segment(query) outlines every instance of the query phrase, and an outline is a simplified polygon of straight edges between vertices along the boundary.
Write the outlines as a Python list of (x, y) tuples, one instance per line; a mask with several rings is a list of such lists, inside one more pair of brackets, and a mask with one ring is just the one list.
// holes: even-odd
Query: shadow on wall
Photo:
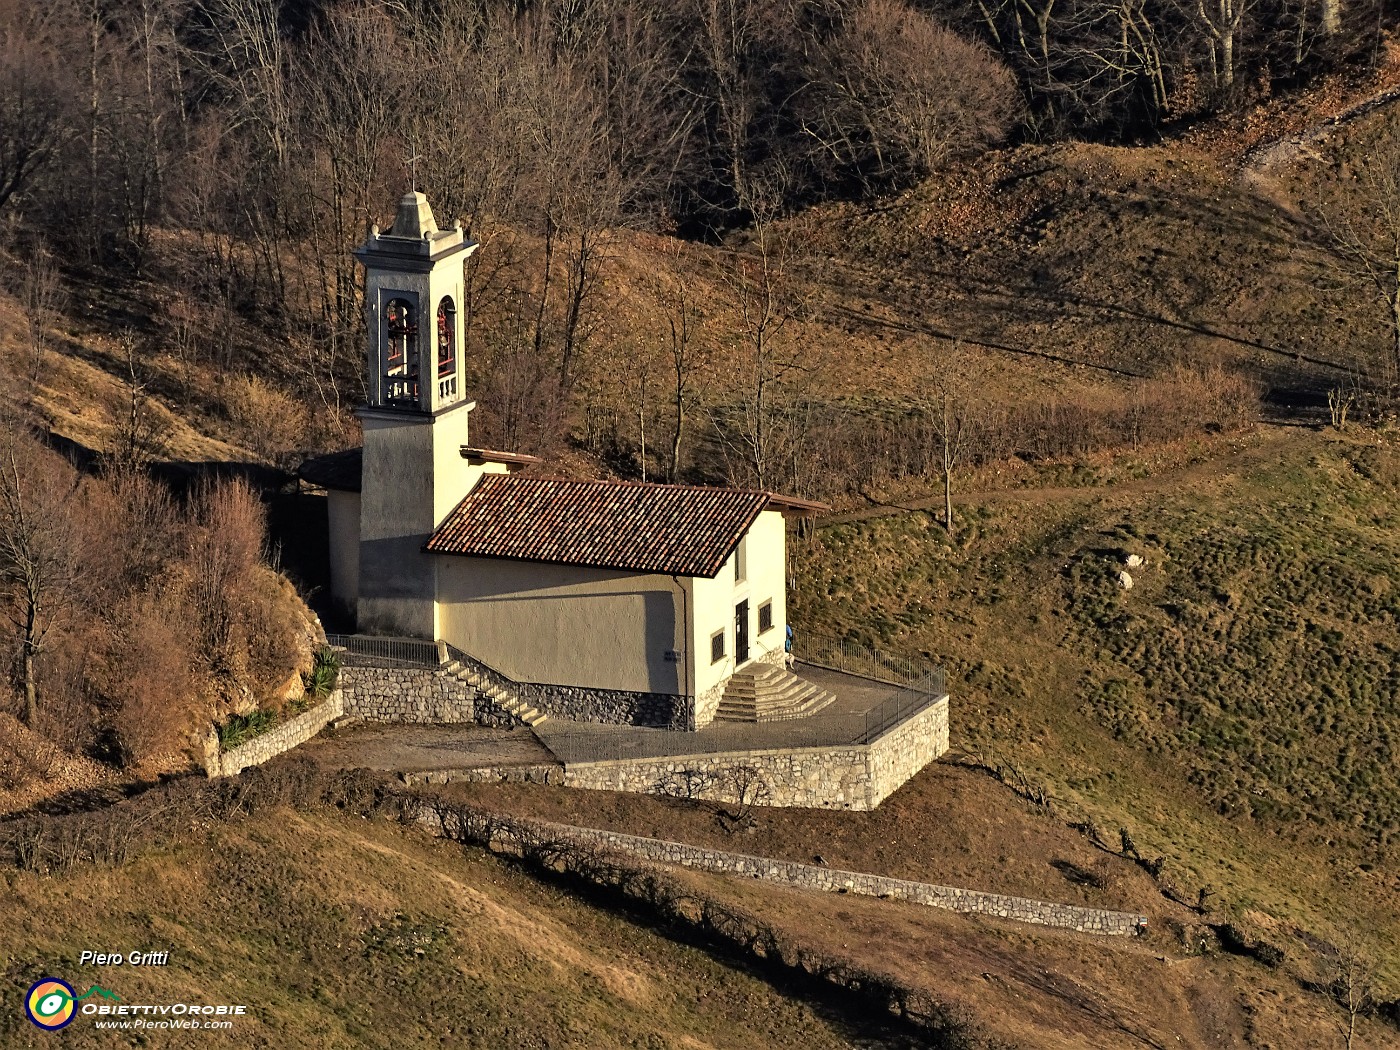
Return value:
[[(676, 637), (676, 595), (669, 591), (649, 591), (644, 596), (645, 622), (642, 657), (646, 662), (650, 690), (655, 693), (672, 693), (680, 695), (685, 693), (687, 684), (684, 680), (684, 658), (673, 661), (666, 660), (667, 653), (677, 648)], [(683, 638), (678, 650), (684, 655), (689, 643)]]

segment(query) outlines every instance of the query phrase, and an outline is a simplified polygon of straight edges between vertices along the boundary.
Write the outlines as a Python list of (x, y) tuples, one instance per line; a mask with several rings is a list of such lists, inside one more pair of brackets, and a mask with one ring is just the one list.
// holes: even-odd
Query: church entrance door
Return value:
[(745, 663), (749, 658), (749, 602), (745, 600), (736, 605), (736, 641), (735, 646), (736, 666)]

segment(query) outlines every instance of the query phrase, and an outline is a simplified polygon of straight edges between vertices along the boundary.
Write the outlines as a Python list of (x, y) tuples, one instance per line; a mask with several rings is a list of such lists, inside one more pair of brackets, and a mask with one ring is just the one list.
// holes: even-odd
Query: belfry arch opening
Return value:
[(436, 318), (437, 330), (436, 344), (438, 395), (439, 401), (454, 401), (457, 396), (457, 365), (456, 306), (451, 296), (443, 296), (438, 305)]
[(387, 302), (384, 313), (385, 324), (384, 395), (386, 401), (417, 404), (419, 397), (418, 321), (413, 304), (404, 298), (393, 298)]

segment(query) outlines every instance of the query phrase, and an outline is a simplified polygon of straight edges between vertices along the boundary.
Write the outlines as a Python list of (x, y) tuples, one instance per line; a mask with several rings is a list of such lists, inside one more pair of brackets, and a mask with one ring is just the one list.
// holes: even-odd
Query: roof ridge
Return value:
[(557, 476), (528, 476), (496, 474), (489, 475), (493, 480), (508, 481), (514, 484), (532, 482), (545, 482), (618, 487), (625, 488), (699, 492), (771, 497), (779, 495), (771, 490), (705, 485), (684, 484), (664, 482), (652, 482), (628, 479), (584, 478), (572, 478)]

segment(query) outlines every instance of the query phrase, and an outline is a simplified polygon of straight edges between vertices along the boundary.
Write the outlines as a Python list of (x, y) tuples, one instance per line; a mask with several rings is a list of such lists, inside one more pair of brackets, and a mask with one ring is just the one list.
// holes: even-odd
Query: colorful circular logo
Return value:
[(76, 994), (72, 986), (62, 980), (44, 977), (30, 988), (25, 998), (25, 1012), (30, 1021), (44, 1030), (58, 1030), (70, 1024), (76, 1012), (75, 1000)]

